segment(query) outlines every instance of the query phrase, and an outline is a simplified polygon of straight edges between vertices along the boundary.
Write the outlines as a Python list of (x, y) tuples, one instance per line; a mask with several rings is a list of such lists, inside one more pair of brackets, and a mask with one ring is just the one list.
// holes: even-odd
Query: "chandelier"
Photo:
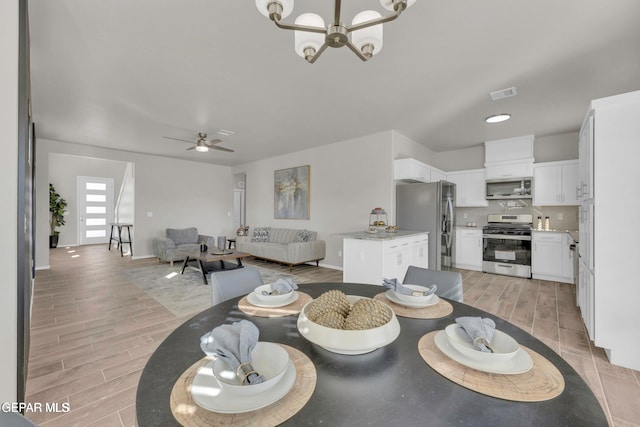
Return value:
[(261, 13), (273, 21), (277, 27), (289, 30), (294, 30), (294, 45), (296, 53), (313, 64), (328, 47), (336, 48), (346, 46), (356, 54), (361, 60), (366, 61), (381, 51), (383, 42), (383, 23), (394, 20), (407, 8), (413, 4), (416, 0), (380, 0), (382, 7), (392, 12), (386, 16), (382, 16), (379, 12), (372, 10), (366, 10), (359, 13), (354, 17), (351, 25), (343, 24), (340, 17), (341, 1), (335, 0), (333, 23), (326, 26), (322, 17), (313, 13), (304, 13), (299, 16), (292, 25), (280, 21), (290, 15), (293, 9), (294, 0), (255, 0), (256, 6)]

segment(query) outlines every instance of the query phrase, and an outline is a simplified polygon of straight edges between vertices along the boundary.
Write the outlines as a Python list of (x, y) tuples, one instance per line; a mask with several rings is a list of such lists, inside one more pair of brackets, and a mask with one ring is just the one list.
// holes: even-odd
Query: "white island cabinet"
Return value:
[(382, 285), (383, 278), (403, 280), (409, 265), (428, 268), (428, 232), (400, 230), (396, 233), (387, 233), (381, 230), (377, 233), (370, 234), (363, 232), (339, 234), (335, 237), (343, 237), (343, 282)]

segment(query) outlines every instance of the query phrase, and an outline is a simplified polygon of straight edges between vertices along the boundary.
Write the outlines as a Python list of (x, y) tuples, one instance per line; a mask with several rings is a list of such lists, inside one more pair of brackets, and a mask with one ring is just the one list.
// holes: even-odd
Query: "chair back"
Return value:
[(414, 266), (409, 266), (404, 279), (402, 283), (426, 286), (433, 284), (437, 285), (436, 295), (460, 302), (463, 302), (463, 295), (462, 278), (460, 273), (451, 271), (432, 270)]
[(226, 300), (250, 293), (257, 287), (264, 284), (264, 283), (257, 267), (253, 266), (244, 266), (246, 267), (236, 269), (215, 271), (211, 272), (209, 281), (211, 288), (212, 305), (216, 305)]

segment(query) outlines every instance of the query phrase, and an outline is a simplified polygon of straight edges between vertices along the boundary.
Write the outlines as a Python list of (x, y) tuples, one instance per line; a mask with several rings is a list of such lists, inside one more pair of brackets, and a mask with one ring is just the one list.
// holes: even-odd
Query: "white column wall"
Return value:
[(0, 122), (0, 144), (2, 151), (0, 158), (0, 179), (2, 183), (2, 191), (3, 207), (0, 211), (0, 249), (0, 269), (3, 273), (0, 289), (0, 340), (2, 347), (0, 354), (0, 402), (15, 402), (17, 389), (17, 237), (17, 226), (18, 124), (18, 0), (2, 0), (0, 4), (0, 54), (3, 58), (0, 62)]

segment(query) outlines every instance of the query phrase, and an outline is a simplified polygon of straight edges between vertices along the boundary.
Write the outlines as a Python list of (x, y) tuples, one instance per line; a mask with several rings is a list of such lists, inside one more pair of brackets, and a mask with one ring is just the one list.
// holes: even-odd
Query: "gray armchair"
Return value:
[(152, 243), (154, 255), (161, 261), (169, 261), (173, 267), (173, 261), (182, 260), (185, 258), (176, 254), (176, 250), (197, 250), (202, 241), (211, 248), (215, 248), (215, 241), (212, 236), (202, 235), (198, 234), (197, 228), (192, 227), (184, 229), (178, 229), (166, 228), (166, 237), (162, 238), (154, 238)]
[(463, 295), (462, 278), (460, 273), (451, 271), (432, 270), (414, 266), (409, 266), (402, 284), (410, 284), (428, 286), (432, 284), (436, 284), (437, 288), (436, 295), (460, 302), (463, 302)]

